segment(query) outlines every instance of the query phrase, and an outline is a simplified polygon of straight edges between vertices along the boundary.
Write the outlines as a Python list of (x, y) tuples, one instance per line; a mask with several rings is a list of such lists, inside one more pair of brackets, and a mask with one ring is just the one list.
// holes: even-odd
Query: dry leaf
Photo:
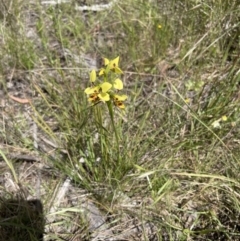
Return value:
[(10, 95), (8, 95), (11, 99), (19, 103), (24, 104), (30, 103), (30, 100), (28, 99), (23, 99)]

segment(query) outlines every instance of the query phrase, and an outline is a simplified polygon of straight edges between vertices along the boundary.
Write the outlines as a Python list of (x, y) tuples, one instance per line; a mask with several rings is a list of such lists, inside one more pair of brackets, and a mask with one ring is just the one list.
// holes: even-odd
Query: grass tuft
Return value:
[[(95, 4), (106, 4), (111, 1), (86, 1), (82, 3), (88, 10), (79, 10), (79, 1), (55, 4), (27, 1), (23, 2), (2, 0), (0, 4), (0, 83), (1, 89), (0, 154), (1, 210), (7, 202), (19, 202), (19, 195), (15, 192), (23, 192), (27, 200), (41, 199), (46, 220), (44, 240), (62, 240), (66, 237), (72, 240), (112, 239), (121, 240), (240, 240), (239, 197), (240, 193), (239, 174), (239, 90), (240, 72), (239, 51), (240, 14), (238, 0), (211, 1), (141, 0), (112, 1), (113, 5), (100, 11), (88, 9)], [(16, 220), (9, 224), (7, 214), (1, 211), (0, 230), (9, 230), (4, 226), (15, 224)], [(116, 77), (120, 79), (117, 89), (105, 90), (101, 84), (105, 81), (114, 86)], [(121, 84), (128, 99), (114, 99), (116, 94), (122, 95)], [(20, 200), (25, 205), (21, 210), (27, 214), (28, 201)], [(20, 216), (21, 225), (26, 226), (33, 221), (22, 222), (24, 215)], [(110, 100), (105, 103), (98, 101), (106, 98), (106, 93)], [(104, 75), (99, 77), (98, 73), (103, 67)], [(119, 63), (111, 62), (120, 55)], [(97, 92), (91, 92), (92, 87), (98, 87)], [(9, 185), (17, 188), (10, 192)], [(92, 220), (98, 220), (100, 227)], [(107, 57), (111, 63), (105, 63)], [(69, 180), (68, 186), (63, 185)], [(95, 79), (93, 69), (97, 74)], [(94, 209), (98, 214), (92, 214)]]

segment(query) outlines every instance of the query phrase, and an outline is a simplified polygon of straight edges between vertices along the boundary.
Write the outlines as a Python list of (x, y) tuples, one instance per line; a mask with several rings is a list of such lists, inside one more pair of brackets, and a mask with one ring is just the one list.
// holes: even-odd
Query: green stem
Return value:
[(118, 148), (119, 151), (119, 138), (115, 124), (114, 119), (114, 115), (112, 103), (113, 102), (109, 101), (107, 102), (108, 110), (110, 115), (111, 121), (115, 135)]

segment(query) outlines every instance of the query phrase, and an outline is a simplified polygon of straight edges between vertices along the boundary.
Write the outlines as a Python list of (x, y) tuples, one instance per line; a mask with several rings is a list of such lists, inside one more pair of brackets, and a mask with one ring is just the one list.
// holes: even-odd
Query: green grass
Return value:
[[(207, 1), (189, 0), (185, 1), (129, 0), (117, 2), (111, 9), (95, 12), (88, 11), (83, 13), (75, 9), (75, 3), (66, 3), (54, 6), (23, 2), (1, 0), (0, 9), (0, 42), (1, 46), (0, 59), (0, 72), (2, 108), (0, 155), (17, 180), (24, 186), (17, 170), (17, 164), (11, 163), (10, 152), (36, 153), (58, 174), (52, 178), (58, 183), (66, 176), (71, 177), (75, 187), (83, 189), (108, 217), (111, 228), (118, 234), (122, 233), (135, 222), (142, 228), (142, 238), (135, 236), (136, 240), (240, 240), (240, 206), (239, 197), (240, 193), (239, 172), (240, 166), (239, 143), (239, 100), (240, 64), (239, 60), (240, 46), (240, 8), (237, 0)], [(118, 141), (106, 106), (102, 103), (91, 108), (84, 91), (89, 85), (89, 75), (91, 68), (86, 63), (86, 58), (97, 61), (97, 68), (101, 67), (100, 61), (103, 57), (112, 59), (120, 55), (120, 66), (124, 73), (121, 77), (124, 83), (124, 91), (128, 96), (125, 116), (115, 109), (114, 120)], [(46, 215), (56, 186), (44, 186), (47, 193), (41, 197)], [(24, 99), (31, 99), (31, 104), (21, 104), (13, 101), (7, 94)], [(48, 230), (48, 240), (59, 240), (58, 232)], [(33, 125), (33, 121), (38, 129), (38, 150), (33, 135)], [(154, 227), (152, 235), (148, 234), (146, 222)], [(219, 120), (220, 128), (214, 128), (213, 123)], [(45, 138), (56, 146), (47, 146)], [(63, 228), (69, 225), (68, 220), (64, 223), (61, 218)], [(81, 223), (87, 227), (87, 223), (81, 216)], [(223, 116), (227, 117), (226, 121), (221, 120)]]

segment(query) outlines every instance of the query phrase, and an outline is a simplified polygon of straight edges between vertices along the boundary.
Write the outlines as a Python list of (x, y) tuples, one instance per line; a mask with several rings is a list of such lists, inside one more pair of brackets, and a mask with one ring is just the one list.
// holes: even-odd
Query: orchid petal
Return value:
[(103, 93), (105, 92), (101, 93), (98, 95), (98, 96), (100, 100), (105, 101), (109, 101), (110, 99), (110, 97), (108, 93)]
[(123, 88), (123, 83), (120, 79), (116, 79), (114, 82), (114, 88), (118, 90), (124, 89)]
[(114, 100), (117, 101), (125, 101), (127, 99), (127, 95), (114, 95)]
[(100, 85), (100, 86), (102, 93), (106, 93), (107, 91), (111, 89), (112, 86), (113, 85), (107, 82), (104, 82), (104, 83)]
[(105, 66), (109, 64), (110, 61), (108, 60), (110, 59), (104, 58), (104, 64)]
[(86, 88), (84, 92), (88, 95), (90, 94), (97, 93), (98, 93), (99, 89), (99, 87), (89, 87), (87, 88)]
[(92, 70), (90, 74), (90, 80), (91, 82), (95, 82), (96, 78), (96, 71), (94, 70)]

